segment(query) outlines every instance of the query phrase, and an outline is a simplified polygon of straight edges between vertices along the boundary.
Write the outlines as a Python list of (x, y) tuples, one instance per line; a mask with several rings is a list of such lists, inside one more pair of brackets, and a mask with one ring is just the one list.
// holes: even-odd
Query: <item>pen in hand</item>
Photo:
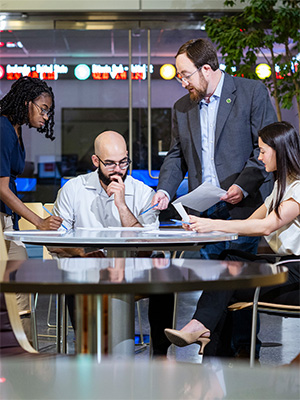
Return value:
[[(54, 215), (44, 206), (42, 206), (45, 211), (49, 213), (47, 214), (50, 214), (52, 216)], [(62, 223), (62, 227), (67, 230), (69, 229), (64, 225)]]
[(157, 203), (155, 204), (141, 213), (139, 214), (142, 215), (155, 207), (160, 203)]
[(177, 224), (181, 224), (182, 225), (183, 224), (190, 225), (191, 223), (187, 221), (182, 221), (175, 219), (171, 219), (171, 221), (177, 223)]

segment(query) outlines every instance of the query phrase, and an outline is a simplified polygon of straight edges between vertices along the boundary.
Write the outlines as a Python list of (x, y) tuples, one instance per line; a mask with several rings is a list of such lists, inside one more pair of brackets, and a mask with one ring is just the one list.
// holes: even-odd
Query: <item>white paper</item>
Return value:
[(176, 204), (180, 203), (185, 206), (197, 211), (201, 212), (206, 210), (218, 202), (219, 202), (221, 197), (226, 194), (226, 191), (211, 184), (207, 182), (205, 182), (199, 186), (191, 192), (186, 195), (182, 196), (174, 201), (172, 204), (177, 210)]
[(183, 221), (189, 222), (189, 217), (183, 206), (181, 202), (177, 202), (177, 200), (175, 204), (175, 202), (172, 203), (175, 208), (180, 215)]

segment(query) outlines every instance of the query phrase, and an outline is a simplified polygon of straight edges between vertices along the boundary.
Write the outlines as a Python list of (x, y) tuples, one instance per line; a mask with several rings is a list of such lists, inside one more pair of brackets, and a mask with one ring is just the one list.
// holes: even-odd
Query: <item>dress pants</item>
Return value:
[[(5, 241), (8, 258), (10, 260), (24, 260), (28, 259), (27, 252), (25, 246), (22, 242), (18, 241)], [(18, 307), (19, 311), (30, 310), (30, 305), (29, 294), (23, 294), (17, 293), (16, 295)], [(13, 224), (12, 217), (4, 213), (0, 212), (0, 216), (3, 232), (8, 231), (13, 231)], [(30, 341), (32, 340), (31, 327), (31, 321), (30, 317), (26, 316), (26, 318), (22, 318), (22, 324), (25, 332), (27, 336)]]
[[(242, 301), (253, 301), (253, 298), (255, 289), (242, 289), (240, 290), (216, 291), (204, 291), (198, 302), (196, 311), (193, 317), (206, 326), (211, 332), (211, 341), (206, 347), (205, 355), (231, 356), (240, 351), (240, 347), (246, 346), (246, 352), (250, 344), (252, 317), (252, 310), (246, 313), (248, 310), (233, 312), (228, 311), (227, 307), (231, 304)], [(282, 257), (282, 259), (299, 259), (299, 262), (285, 264), (289, 269), (288, 279), (286, 283), (279, 285), (261, 288), (259, 301), (288, 304), (300, 305), (300, 258), (295, 255), (290, 257)], [(265, 256), (260, 257), (238, 251), (221, 255), (222, 259), (237, 261), (252, 261), (265, 263), (270, 261)], [(238, 314), (238, 319), (234, 319), (234, 314)], [(238, 330), (238, 334), (235, 338), (234, 332)]]

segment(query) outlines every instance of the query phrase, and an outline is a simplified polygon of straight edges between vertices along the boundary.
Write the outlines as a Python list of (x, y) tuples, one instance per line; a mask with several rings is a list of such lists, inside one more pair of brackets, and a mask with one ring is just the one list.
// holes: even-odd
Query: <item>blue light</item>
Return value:
[(18, 192), (26, 192), (35, 191), (36, 189), (36, 185), (37, 181), (36, 178), (16, 178), (16, 185)]
[(88, 65), (84, 64), (80, 64), (76, 66), (74, 72), (75, 77), (79, 80), (84, 80), (88, 79), (91, 73), (90, 67)]

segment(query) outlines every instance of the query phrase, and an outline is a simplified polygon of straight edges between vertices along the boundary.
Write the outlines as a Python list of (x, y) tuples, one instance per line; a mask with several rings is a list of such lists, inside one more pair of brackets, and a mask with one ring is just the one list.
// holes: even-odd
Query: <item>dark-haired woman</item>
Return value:
[[(273, 172), (276, 180), (273, 190), (270, 196), (266, 198), (265, 203), (260, 207), (246, 220), (214, 220), (190, 216), (190, 225), (184, 225), (185, 229), (199, 232), (220, 231), (232, 233), (236, 232), (241, 235), (264, 236), (273, 251), (281, 256), (281, 260), (296, 259), (296, 262), (285, 264), (289, 269), (289, 275), (288, 280), (285, 284), (271, 287), (262, 288), (260, 294), (260, 301), (265, 301), (300, 305), (299, 287), (300, 257), (300, 138), (293, 126), (286, 122), (276, 122), (265, 127), (259, 133), (259, 143), (260, 153), (259, 158), (263, 163), (267, 172)], [(173, 343), (182, 347), (197, 342), (202, 348), (212, 339), (207, 348), (209, 354), (213, 355), (215, 351), (220, 351), (222, 341), (229, 345), (233, 327), (224, 326), (229, 323), (226, 315), (228, 305), (238, 301), (252, 301), (254, 290), (237, 290), (236, 291), (204, 292), (198, 301), (197, 308), (192, 320), (179, 331), (170, 329), (165, 330), (166, 336)], [(227, 253), (223, 258), (231, 260), (244, 260), (259, 261), (260, 257), (241, 252)], [(224, 355), (231, 355), (224, 349)], [(227, 334), (227, 339), (222, 330), (223, 328)]]
[[(62, 222), (61, 218), (54, 216), (43, 219), (27, 208), (17, 196), (15, 178), (23, 172), (25, 164), (25, 150), (22, 138), (22, 125), (27, 125), (36, 129), (47, 137), (53, 140), (54, 112), (54, 96), (51, 88), (44, 82), (36, 78), (22, 77), (12, 85), (10, 90), (0, 101), (0, 218), (3, 231), (12, 230), (18, 230), (18, 219), (22, 217), (34, 224), (39, 230), (55, 230), (59, 228)], [(27, 254), (23, 243), (12, 241), (5, 241), (9, 259), (19, 260), (23, 260), (27, 258)], [(25, 294), (17, 294), (17, 298), (19, 311), (25, 310), (29, 308), (29, 297)], [(26, 334), (30, 339), (30, 320), (26, 318), (22, 320)]]
[[(62, 222), (61, 218), (52, 216), (45, 219), (41, 218), (26, 207), (18, 197), (15, 182), (16, 177), (22, 173), (25, 165), (25, 150), (22, 138), (22, 125), (27, 125), (36, 129), (47, 137), (53, 140), (54, 112), (54, 96), (51, 88), (44, 82), (36, 78), (22, 77), (12, 85), (10, 90), (0, 101), (0, 213), (2, 226), (3, 230), (18, 229), (18, 219), (22, 217), (34, 224), (38, 229), (45, 230), (54, 230), (58, 229)], [(7, 242), (9, 258), (23, 258), (24, 248), (20, 245), (16, 246), (14, 242)]]

